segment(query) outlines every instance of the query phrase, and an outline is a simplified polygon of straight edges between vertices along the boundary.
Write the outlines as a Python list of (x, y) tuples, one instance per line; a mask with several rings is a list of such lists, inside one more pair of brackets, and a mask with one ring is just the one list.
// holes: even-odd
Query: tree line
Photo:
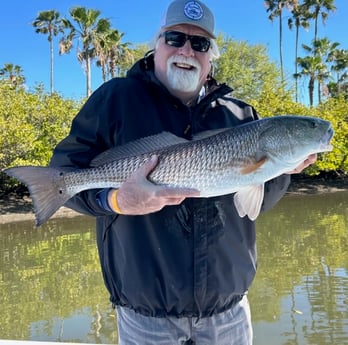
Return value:
[(129, 43), (121, 43), (124, 34), (113, 28), (109, 19), (104, 18), (100, 18), (101, 11), (78, 6), (69, 9), (70, 18), (65, 17), (61, 17), (59, 11), (53, 10), (39, 12), (37, 17), (32, 23), (36, 33), (47, 35), (50, 48), (50, 89), (53, 94), (53, 65), (54, 53), (53, 42), (54, 37), (60, 35), (59, 46), (59, 54), (68, 54), (76, 43), (77, 45), (77, 58), (86, 73), (86, 94), (88, 97), (91, 93), (91, 62), (95, 59), (97, 64), (102, 70), (103, 81), (107, 81), (107, 76), (116, 77), (117, 73), (117, 68), (124, 62), (132, 62), (132, 56), (129, 51)]
[[(45, 166), (49, 163), (54, 147), (68, 134), (72, 120), (83, 104), (83, 100), (78, 101), (65, 99), (56, 93), (52, 95), (44, 91), (42, 87), (37, 87), (36, 92), (28, 91), (23, 88), (14, 88), (0, 81), (0, 192), (10, 188), (18, 182), (8, 178), (1, 170), (12, 166), (25, 165), (32, 165)], [(320, 155), (315, 165), (306, 170), (305, 175), (315, 175), (328, 173), (335, 175), (348, 175), (348, 102), (343, 98), (331, 98), (315, 107), (309, 107), (293, 101), (291, 93), (282, 91), (281, 84), (275, 89), (270, 73), (268, 81), (254, 90), (254, 99), (250, 101), (263, 117), (286, 114), (305, 115), (323, 118), (331, 122), (336, 132), (332, 143), (334, 147), (333, 151)], [(251, 76), (246, 75), (244, 81)]]
[[(86, 94), (88, 97), (91, 93), (91, 63), (95, 60), (97, 66), (101, 68), (103, 81), (121, 75), (123, 66), (128, 66), (134, 62), (134, 58), (135, 52), (132, 53), (129, 47), (130, 43), (123, 43), (122, 40), (124, 34), (113, 28), (109, 19), (104, 18), (100, 18), (101, 11), (78, 6), (69, 10), (70, 18), (62, 17), (58, 11), (54, 10), (43, 11), (38, 13), (37, 17), (32, 23), (36, 33), (46, 35), (49, 43), (50, 57), (50, 93), (54, 94), (54, 38), (60, 34), (59, 45), (59, 54), (63, 55), (71, 52), (72, 48), (76, 45), (77, 53), (77, 58), (86, 73)], [(5, 80), (13, 86), (17, 86), (24, 85), (25, 81), (24, 71), (21, 66), (6, 62), (0, 70), (0, 79)]]
[[(265, 0), (266, 10), (269, 14), (268, 18), (272, 21), (278, 19), (279, 25), (279, 57), (281, 72), (281, 77), (284, 82), (283, 49), (283, 20), (286, 13), (288, 17), (287, 23), (290, 30), (295, 30), (295, 55), (294, 60), (295, 69), (293, 75), (295, 82), (295, 100), (298, 101), (298, 84), (299, 78), (304, 77), (308, 80), (308, 88), (309, 102), (312, 107), (314, 100), (315, 85), (317, 82), (317, 92), (319, 104), (323, 96), (332, 96), (336, 97), (340, 95), (347, 97), (348, 91), (348, 50), (341, 48), (339, 42), (331, 42), (328, 38), (319, 36), (318, 29), (318, 21), (321, 19), (324, 25), (330, 15), (337, 10), (334, 0)], [(299, 55), (299, 50), (301, 29), (308, 29), (314, 21), (314, 36), (310, 45), (302, 44), (302, 48), (308, 55), (301, 57)]]
[[(36, 19), (32, 23), (36, 33), (46, 35), (49, 43), (50, 57), (50, 90), (51, 96), (54, 92), (54, 38), (60, 34), (59, 45), (59, 54), (61, 55), (70, 53), (75, 43), (77, 51), (77, 58), (83, 69), (86, 75), (86, 92), (87, 98), (91, 93), (91, 62), (95, 60), (97, 65), (102, 69), (102, 75), (104, 83), (109, 78), (117, 76), (118, 70), (123, 63), (128, 63), (133, 62), (133, 57), (129, 50), (129, 43), (122, 43), (121, 41), (124, 35), (112, 27), (109, 19), (99, 18), (101, 13), (99, 10), (89, 9), (82, 7), (75, 7), (69, 10), (70, 18), (61, 17), (60, 13), (55, 10), (51, 10), (39, 12)], [(25, 78), (21, 66), (6, 62), (0, 70), (0, 78), (15, 87), (25, 84)]]
[[(279, 77), (285, 88), (293, 90), (294, 98), (297, 103), (299, 97), (298, 84), (300, 78), (304, 78), (308, 84), (308, 97), (310, 106), (314, 105), (314, 94), (317, 89), (318, 104), (324, 99), (343, 96), (348, 100), (348, 50), (341, 48), (339, 42), (332, 42), (328, 38), (319, 36), (318, 29), (318, 22), (321, 18), (325, 25), (330, 14), (337, 10), (334, 0), (265, 0), (265, 7), (268, 17), (272, 21), (279, 20), (279, 58), (280, 66)], [(101, 11), (78, 6), (70, 9), (67, 17), (61, 16), (57, 10), (51, 10), (39, 12), (32, 25), (36, 33), (46, 35), (49, 43), (50, 55), (50, 94), (54, 93), (54, 40), (57, 36), (60, 55), (69, 53), (76, 46), (78, 60), (84, 69), (86, 77), (86, 96), (91, 95), (91, 63), (95, 62), (97, 66), (101, 68), (103, 81), (118, 76), (122, 76), (138, 58), (142, 57), (149, 48), (146, 44), (136, 46), (131, 48), (131, 42), (123, 42), (124, 34), (113, 27), (109, 19), (101, 17)], [(283, 47), (284, 21), (286, 17), (289, 30), (295, 30), (295, 44), (294, 69), (291, 80), (285, 81), (283, 61)], [(0, 78), (7, 80), (15, 85), (25, 84), (25, 78), (21, 67), (8, 62), (0, 70)], [(220, 59), (215, 66), (215, 72), (223, 82), (227, 80), (234, 88), (238, 81), (226, 73), (226, 62)], [(307, 55), (299, 56), (301, 29), (307, 29), (314, 24), (314, 36), (311, 44), (301, 44), (302, 48)], [(221, 34), (222, 39), (218, 42), (224, 56), (231, 39)], [(250, 96), (246, 93), (246, 99)]]
[[(348, 174), (348, 101), (347, 82), (344, 76), (347, 72), (346, 60), (342, 60), (341, 69), (335, 67), (339, 76), (336, 80), (336, 92), (331, 92), (316, 105), (307, 105), (297, 102), (295, 89), (285, 85), (280, 68), (276, 62), (270, 60), (265, 45), (251, 45), (245, 41), (238, 41), (220, 33), (216, 39), (222, 55), (215, 65), (214, 71), (216, 79), (232, 86), (234, 97), (246, 100), (254, 106), (263, 117), (285, 114), (291, 114), (315, 116), (329, 120), (335, 128), (334, 150), (321, 156), (315, 165), (305, 172), (316, 175), (327, 171), (342, 174)], [(47, 165), (56, 144), (68, 134), (71, 121), (86, 99), (72, 100), (61, 97), (53, 88), (53, 70), (50, 92), (46, 92), (42, 84), (29, 91), (25, 88), (25, 77), (20, 66), (9, 63), (0, 69), (0, 170), (14, 165)], [(109, 20), (99, 19), (100, 11), (78, 7), (70, 10), (72, 18), (63, 20), (56, 11), (40, 12), (33, 25), (37, 32), (47, 35), (51, 51), (53, 39), (58, 33), (62, 34), (59, 41), (61, 52), (67, 52), (75, 43), (78, 47), (78, 60), (86, 66), (95, 60), (101, 68), (105, 80), (124, 74), (134, 61), (142, 57), (149, 47), (145, 44), (131, 49), (129, 43), (122, 43), (123, 34), (112, 28)], [(90, 80), (87, 76), (86, 85), (90, 93)], [(0, 185), (7, 184), (8, 180), (1, 181), (4, 177), (0, 176)], [(339, 55), (336, 45), (334, 52)], [(303, 77), (307, 77), (307, 73), (303, 72)]]

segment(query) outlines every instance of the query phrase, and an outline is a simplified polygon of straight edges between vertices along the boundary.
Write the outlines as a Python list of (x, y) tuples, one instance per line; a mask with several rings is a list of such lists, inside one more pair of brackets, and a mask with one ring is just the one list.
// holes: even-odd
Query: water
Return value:
[[(254, 345), (348, 345), (348, 191), (331, 194), (300, 196), (287, 196), (271, 211), (258, 218), (258, 247), (259, 263), (258, 272), (249, 295), (252, 312), (254, 332)], [(95, 240), (94, 222), (92, 218), (82, 216), (70, 219), (53, 219), (39, 229), (34, 229), (31, 221), (0, 225), (0, 339), (33, 340), (117, 344), (117, 335), (115, 313), (108, 302), (108, 298), (101, 276)]]
[(327, 194), (319, 196), (308, 196), (286, 197), (271, 213), (262, 215), (258, 222), (258, 237), (259, 267), (257, 276), (250, 293), (256, 345), (337, 345), (348, 344), (348, 192), (333, 194)]

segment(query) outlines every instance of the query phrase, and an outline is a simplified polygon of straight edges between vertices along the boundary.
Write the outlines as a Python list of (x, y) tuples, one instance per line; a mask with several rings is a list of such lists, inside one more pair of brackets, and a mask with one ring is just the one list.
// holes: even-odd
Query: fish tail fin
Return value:
[(22, 166), (7, 169), (3, 171), (10, 176), (16, 178), (27, 186), (34, 206), (35, 220), (36, 218), (35, 226), (38, 227), (44, 223), (62, 206), (72, 197), (66, 191), (63, 175), (66, 170), (62, 168), (59, 169), (48, 167)]

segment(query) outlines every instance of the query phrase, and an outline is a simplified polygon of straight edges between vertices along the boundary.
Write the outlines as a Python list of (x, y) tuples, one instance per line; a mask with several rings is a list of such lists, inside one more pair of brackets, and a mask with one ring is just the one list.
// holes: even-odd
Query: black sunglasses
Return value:
[(209, 49), (211, 44), (209, 39), (205, 37), (201, 36), (194, 35), (190, 35), (177, 31), (166, 31), (162, 33), (161, 33), (159, 37), (164, 37), (165, 43), (170, 46), (172, 46), (178, 48), (183, 47), (188, 40), (190, 41), (192, 49), (198, 52), (207, 52)]

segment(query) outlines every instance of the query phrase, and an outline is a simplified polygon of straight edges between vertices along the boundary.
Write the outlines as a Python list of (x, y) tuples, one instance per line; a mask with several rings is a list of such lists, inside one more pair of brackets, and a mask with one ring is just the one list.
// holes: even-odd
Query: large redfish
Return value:
[(269, 180), (294, 169), (310, 154), (333, 150), (330, 141), (334, 133), (330, 122), (317, 118), (301, 116), (276, 116), (250, 122), (239, 126), (202, 134), (192, 140), (183, 139), (167, 132), (134, 141), (125, 145), (110, 149), (96, 157), (90, 164), (90, 168), (82, 169), (59, 167), (43, 167), (25, 166), (6, 169), (5, 173), (16, 178), (27, 185), (33, 201), (36, 218), (36, 226), (43, 224), (74, 195), (84, 190), (98, 188), (117, 188), (137, 169), (154, 154), (159, 156), (159, 162), (156, 168), (149, 174), (148, 179), (158, 185), (190, 188), (199, 190), (199, 197), (211, 197), (235, 192), (234, 202), (240, 217), (248, 216), (251, 220), (255, 220), (259, 214), (264, 194), (264, 183)]

